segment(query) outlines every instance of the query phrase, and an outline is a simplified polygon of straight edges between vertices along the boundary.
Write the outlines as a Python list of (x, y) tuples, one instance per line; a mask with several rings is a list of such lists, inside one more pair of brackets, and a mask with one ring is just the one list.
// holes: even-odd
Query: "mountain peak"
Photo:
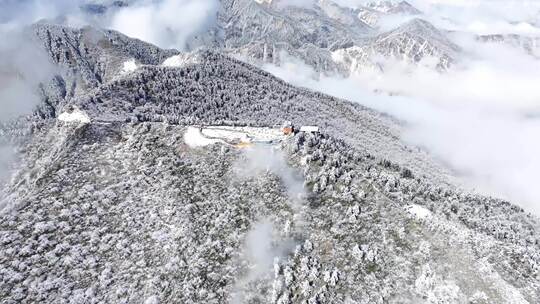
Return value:
[(406, 14), (415, 15), (422, 13), (412, 5), (406, 1), (394, 2), (396, 1), (378, 1), (372, 2), (367, 4), (366, 7), (383, 13), (390, 14)]
[(400, 33), (407, 33), (411, 34), (425, 38), (436, 38), (439, 40), (448, 40), (443, 33), (429, 22), (423, 19), (419, 18), (415, 18), (390, 31), (389, 33), (397, 34)]

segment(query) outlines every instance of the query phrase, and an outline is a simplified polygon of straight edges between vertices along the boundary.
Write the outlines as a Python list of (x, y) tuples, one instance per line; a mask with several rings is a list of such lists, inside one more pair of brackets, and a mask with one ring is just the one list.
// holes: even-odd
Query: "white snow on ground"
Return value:
[(191, 147), (202, 147), (216, 143), (220, 143), (232, 145), (239, 143), (272, 143), (280, 141), (286, 137), (280, 129), (266, 128), (244, 127), (216, 126), (201, 127), (189, 126), (184, 136), (184, 139), (187, 145)]
[(201, 133), (199, 128), (195, 127), (189, 127), (184, 135), (184, 140), (187, 145), (192, 148), (202, 147), (214, 144), (219, 142), (223, 142), (222, 140), (218, 139), (211, 139), (206, 137), (202, 134)]
[(424, 219), (431, 216), (431, 211), (422, 206), (414, 204), (410, 204), (412, 205), (406, 207), (408, 212), (420, 219)]
[(127, 74), (137, 70), (138, 67), (135, 61), (135, 59), (131, 59), (129, 60), (124, 62), (123, 65), (121, 73), (123, 74)]
[[(476, 233), (462, 224), (453, 222), (440, 215), (434, 213), (422, 206), (414, 204), (405, 207), (408, 212), (414, 217), (424, 219), (424, 227), (434, 234), (446, 235), (445, 243), (454, 244), (456, 249), (445, 253), (446, 258), (456, 259), (462, 262), (459, 269), (456, 270), (457, 277), (450, 278), (439, 269), (428, 269), (434, 265), (426, 265), (415, 281), (415, 288), (417, 293), (426, 295), (426, 299), (425, 303), (453, 303), (460, 302), (455, 299), (459, 292), (459, 286), (455, 285), (456, 278), (465, 276), (471, 279), (480, 278), (487, 284), (493, 287), (501, 298), (500, 303), (521, 304), (525, 304), (529, 303), (524, 297), (518, 288), (506, 281), (499, 273), (494, 265), (490, 263), (489, 258), (484, 258), (476, 260), (470, 257), (474, 256), (470, 247), (471, 241), (475, 244), (481, 244), (482, 250), (494, 250), (498, 247), (498, 243), (493, 237)], [(475, 297), (481, 299), (483, 295), (479, 294)]]
[(483, 278), (487, 280), (489, 279), (492, 283), (493, 288), (500, 291), (504, 301), (503, 303), (514, 304), (527, 304), (529, 303), (524, 297), (519, 290), (504, 280), (500, 275), (489, 262), (487, 258), (483, 258), (474, 263)]
[(214, 138), (219, 138), (232, 141), (237, 140), (244, 142), (271, 141), (277, 141), (281, 140), (285, 137), (281, 130), (272, 128), (239, 127), (219, 126), (212, 126), (203, 128), (202, 133), (204, 136)]
[(171, 67), (181, 67), (185, 66), (189, 64), (198, 63), (198, 60), (196, 56), (188, 54), (180, 54), (178, 55), (172, 56), (166, 59), (162, 64), (162, 66)]
[(75, 110), (70, 113), (66, 112), (61, 113), (58, 117), (58, 120), (69, 123), (79, 123), (86, 124), (91, 122), (89, 116), (85, 113), (79, 110)]

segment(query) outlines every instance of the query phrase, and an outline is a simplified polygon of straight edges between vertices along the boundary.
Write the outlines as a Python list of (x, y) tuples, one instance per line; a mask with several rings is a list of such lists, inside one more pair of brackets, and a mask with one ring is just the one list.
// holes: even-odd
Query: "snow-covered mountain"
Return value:
[(406, 1), (398, 1), (400, 2), (392, 1), (378, 1), (372, 2), (367, 4), (366, 7), (371, 9), (377, 11), (388, 14), (404, 14), (417, 15), (422, 13), (409, 3)]
[(493, 43), (500, 43), (508, 45), (514, 47), (518, 48), (535, 57), (540, 57), (540, 37), (528, 36), (521, 35), (515, 34), (493, 34), (491, 35), (480, 35), (477, 39), (482, 42)]
[(62, 74), (52, 79), (50, 83), (42, 87), (42, 94), (47, 97), (43, 115), (57, 115), (56, 110), (63, 102), (116, 78), (120, 75), (131, 71), (139, 65), (150, 64), (158, 64), (179, 52), (174, 50), (162, 50), (152, 45), (139, 40), (129, 38), (118, 32), (107, 30), (98, 30), (90, 27), (77, 29), (46, 23), (39, 23), (32, 26), (31, 30), (43, 45), (51, 60), (63, 70)]
[[(406, 2), (381, 2), (357, 9), (344, 8), (329, 0), (316, 1), (312, 6), (288, 6), (273, 2), (260, 3), (252, 0), (240, 0), (238, 1), (222, 1), (223, 5), (217, 26), (219, 30), (212, 29), (211, 33), (220, 32), (224, 33), (220, 44), (227, 53), (242, 56), (246, 60), (255, 64), (266, 63), (280, 64), (283, 52), (306, 63), (320, 73), (346, 75), (353, 70), (371, 69), (376, 65), (377, 58), (382, 57), (409, 61), (415, 63), (427, 57), (434, 57), (438, 68), (446, 69), (456, 60), (459, 47), (449, 41), (444, 32), (440, 31), (424, 20), (415, 19), (389, 32), (379, 33), (374, 22), (368, 21), (377, 19), (384, 15), (417, 15), (422, 13)], [(367, 11), (375, 12), (377, 17), (367, 17), (363, 14)]]
[[(58, 119), (35, 119), (30, 134), (12, 139), (20, 145), (22, 156), (17, 173), (6, 187), (2, 213), (1, 296), (8, 301), (49, 302), (142, 302), (149, 301), (193, 303), (202, 301), (321, 302), (344, 303), (348, 299), (373, 303), (400, 302), (406, 299), (444, 299), (450, 302), (479, 301), (503, 303), (512, 298), (533, 301), (538, 297), (538, 220), (509, 203), (464, 193), (447, 183), (444, 170), (423, 154), (408, 147), (399, 140), (399, 126), (393, 119), (357, 105), (291, 86), (254, 67), (210, 51), (182, 57), (181, 64), (161, 64), (170, 53), (110, 31), (95, 30), (96, 40), (71, 40), (93, 32), (40, 24), (34, 28), (54, 62), (80, 72), (89, 87), (66, 99), (56, 110)], [(290, 137), (274, 148), (284, 150), (284, 162), (300, 177), (305, 188), (299, 202), (292, 201), (288, 181), (271, 169), (243, 178), (234, 172), (250, 164), (249, 155), (221, 143), (193, 149), (182, 140), (186, 125), (232, 125), (273, 126), (285, 120), (322, 126), (323, 134), (302, 134)], [(256, 276), (251, 276), (245, 238), (267, 226), (271, 227), (267, 242), (281, 254)], [(122, 63), (130, 57), (137, 61), (138, 69), (122, 74)], [(99, 70), (98, 57), (117, 62)], [(4, 137), (22, 133), (4, 129)]]
[(318, 71), (325, 72), (339, 72), (339, 68), (331, 59), (330, 51), (352, 45), (357, 41), (371, 32), (371, 28), (358, 19), (337, 9), (323, 0), (320, 6), (315, 6), (311, 8), (292, 6), (263, 5), (251, 0), (241, 0), (239, 1), (223, 1), (218, 24), (219, 29), (212, 32), (224, 32), (221, 44), (226, 52), (243, 56), (248, 60), (257, 63), (280, 63), (280, 52), (284, 51), (309, 63)]
[[(212, 47), (256, 65), (268, 63), (279, 65), (284, 60), (283, 56), (300, 59), (318, 72), (329, 75), (346, 75), (353, 70), (371, 69), (378, 66), (377, 62), (381, 57), (403, 60), (415, 63), (426, 57), (434, 57), (438, 68), (442, 70), (446, 69), (458, 59), (459, 48), (447, 39), (445, 32), (437, 29), (422, 18), (421, 12), (406, 1), (381, 1), (369, 3), (354, 9), (340, 6), (330, 0), (322, 0), (303, 2), (241, 0), (221, 0), (216, 24), (204, 33), (192, 37), (186, 44), (189, 50)], [(416, 18), (390, 31), (378, 29), (378, 20), (388, 17), (401, 17)], [(99, 4), (97, 11), (105, 15), (107, 9), (113, 11), (119, 7), (131, 5), (129, 2)], [(346, 52), (357, 67), (351, 67), (349, 62), (334, 59), (343, 57)], [(336, 58), (335, 52), (342, 54)]]
[(365, 69), (383, 69), (383, 63), (376, 62), (378, 58), (384, 60), (391, 59), (415, 63), (425, 60), (434, 60), (434, 67), (441, 70), (448, 69), (457, 59), (461, 48), (449, 40), (444, 34), (429, 23), (420, 19), (415, 19), (394, 30), (377, 36), (361, 46), (354, 46), (334, 51), (333, 54), (334, 61), (339, 63), (346, 68), (351, 73), (360, 72)]
[(365, 6), (361, 7), (356, 10), (357, 15), (359, 19), (375, 28), (381, 19), (390, 16), (413, 16), (420, 15), (422, 12), (417, 9), (409, 3), (405, 1), (398, 2), (386, 1), (381, 1), (377, 2), (373, 2), (369, 3)]
[[(38, 88), (42, 101), (33, 114), (0, 126), (0, 146), (15, 147), (16, 155), (9, 180), (0, 179), (0, 299), (6, 303), (502, 303), (536, 303), (540, 296), (540, 219), (509, 202), (464, 191), (444, 165), (423, 150), (404, 142), (400, 120), (354, 103), (291, 85), (244, 61), (280, 63), (278, 55), (283, 50), (325, 73), (352, 73), (371, 67), (384, 69), (372, 58), (382, 57), (415, 63), (430, 59), (441, 72), (459, 59), (460, 48), (426, 20), (416, 19), (384, 34), (357, 18), (357, 10), (339, 7), (327, 0), (321, 0), (313, 6), (286, 6), (274, 1), (223, 0), (217, 25), (189, 43), (193, 46), (203, 42), (204, 49), (185, 52), (164, 49), (110, 30), (88, 27), (78, 29), (41, 21), (28, 29), (58, 69), (52, 79)], [(418, 14), (406, 2), (393, 6), (386, 2), (366, 7), (386, 14), (397, 13)], [(92, 8), (98, 15), (129, 2), (105, 2), (101, 8)], [(297, 132), (281, 131), (284, 126), (296, 125)]]

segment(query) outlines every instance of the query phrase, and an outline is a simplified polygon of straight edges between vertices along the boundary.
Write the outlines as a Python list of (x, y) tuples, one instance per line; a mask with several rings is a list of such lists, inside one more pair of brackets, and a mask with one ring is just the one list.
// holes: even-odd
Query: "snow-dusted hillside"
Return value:
[[(342, 8), (326, 0), (317, 1), (313, 7), (285, 6), (279, 1), (223, 0), (217, 23), (207, 32), (216, 39), (196, 38), (216, 42), (202, 50), (187, 52), (163, 49), (114, 31), (86, 27), (80, 29), (40, 22), (30, 28), (58, 69), (51, 81), (36, 88), (43, 100), (33, 114), (0, 125), (0, 149), (10, 149), (10, 164), (0, 163), (10, 174), (0, 173), (0, 302), (5, 303), (481, 303), (536, 303), (540, 297), (540, 219), (510, 202), (463, 191), (445, 166), (421, 149), (403, 142), (401, 121), (361, 105), (294, 86), (232, 56), (251, 57), (246, 61), (280, 63), (277, 54), (286, 51), (301, 58), (321, 72), (350, 74), (365, 68), (379, 68), (376, 56), (416, 63), (432, 57), (441, 72), (456, 61), (461, 50), (429, 22), (416, 19), (384, 34), (357, 18), (359, 10)], [(420, 14), (407, 3), (381, 2), (363, 7), (381, 14)], [(85, 8), (99, 15), (129, 2), (106, 2)], [(297, 130), (287, 135), (279, 128), (289, 121)], [(299, 126), (317, 126), (305, 132)], [(498, 41), (500, 36), (479, 39)]]
[(341, 303), (352, 300), (382, 303), (422, 299), (429, 304), (442, 299), (451, 303), (485, 300), (491, 303), (532, 303), (538, 296), (538, 221), (510, 203), (466, 194), (432, 184), (430, 180), (412, 175), (409, 170), (359, 151), (342, 141), (327, 135), (300, 134), (290, 137), (272, 150), (237, 150), (219, 142), (209, 145), (189, 145), (184, 136), (190, 128), (162, 123), (95, 123), (78, 125), (50, 123), (39, 130), (24, 148), (23, 167), (8, 187), (7, 205), (0, 215), (0, 296), (8, 302), (172, 302), (176, 303), (293, 302), (315, 301)]

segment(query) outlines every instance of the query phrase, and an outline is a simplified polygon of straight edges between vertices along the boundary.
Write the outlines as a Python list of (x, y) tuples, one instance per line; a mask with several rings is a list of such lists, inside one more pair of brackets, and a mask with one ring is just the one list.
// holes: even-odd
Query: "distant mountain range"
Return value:
[(211, 32), (223, 32), (223, 37), (218, 43), (227, 53), (243, 56), (256, 63), (261, 62), (280, 63), (280, 52), (284, 51), (293, 57), (303, 60), (318, 72), (348, 74), (352, 72), (382, 67), (376, 63), (379, 56), (415, 63), (429, 57), (436, 57), (438, 69), (446, 69), (458, 58), (459, 48), (445, 37), (445, 33), (438, 30), (426, 21), (419, 19), (415, 19), (389, 32), (380, 32), (377, 28), (377, 20), (384, 16), (395, 15), (420, 16), (421, 12), (406, 2), (383, 2), (356, 9), (343, 8), (328, 0), (316, 1), (314, 5), (306, 7), (282, 6), (273, 2), (262, 4), (250, 0), (224, 1), (217, 28)]

